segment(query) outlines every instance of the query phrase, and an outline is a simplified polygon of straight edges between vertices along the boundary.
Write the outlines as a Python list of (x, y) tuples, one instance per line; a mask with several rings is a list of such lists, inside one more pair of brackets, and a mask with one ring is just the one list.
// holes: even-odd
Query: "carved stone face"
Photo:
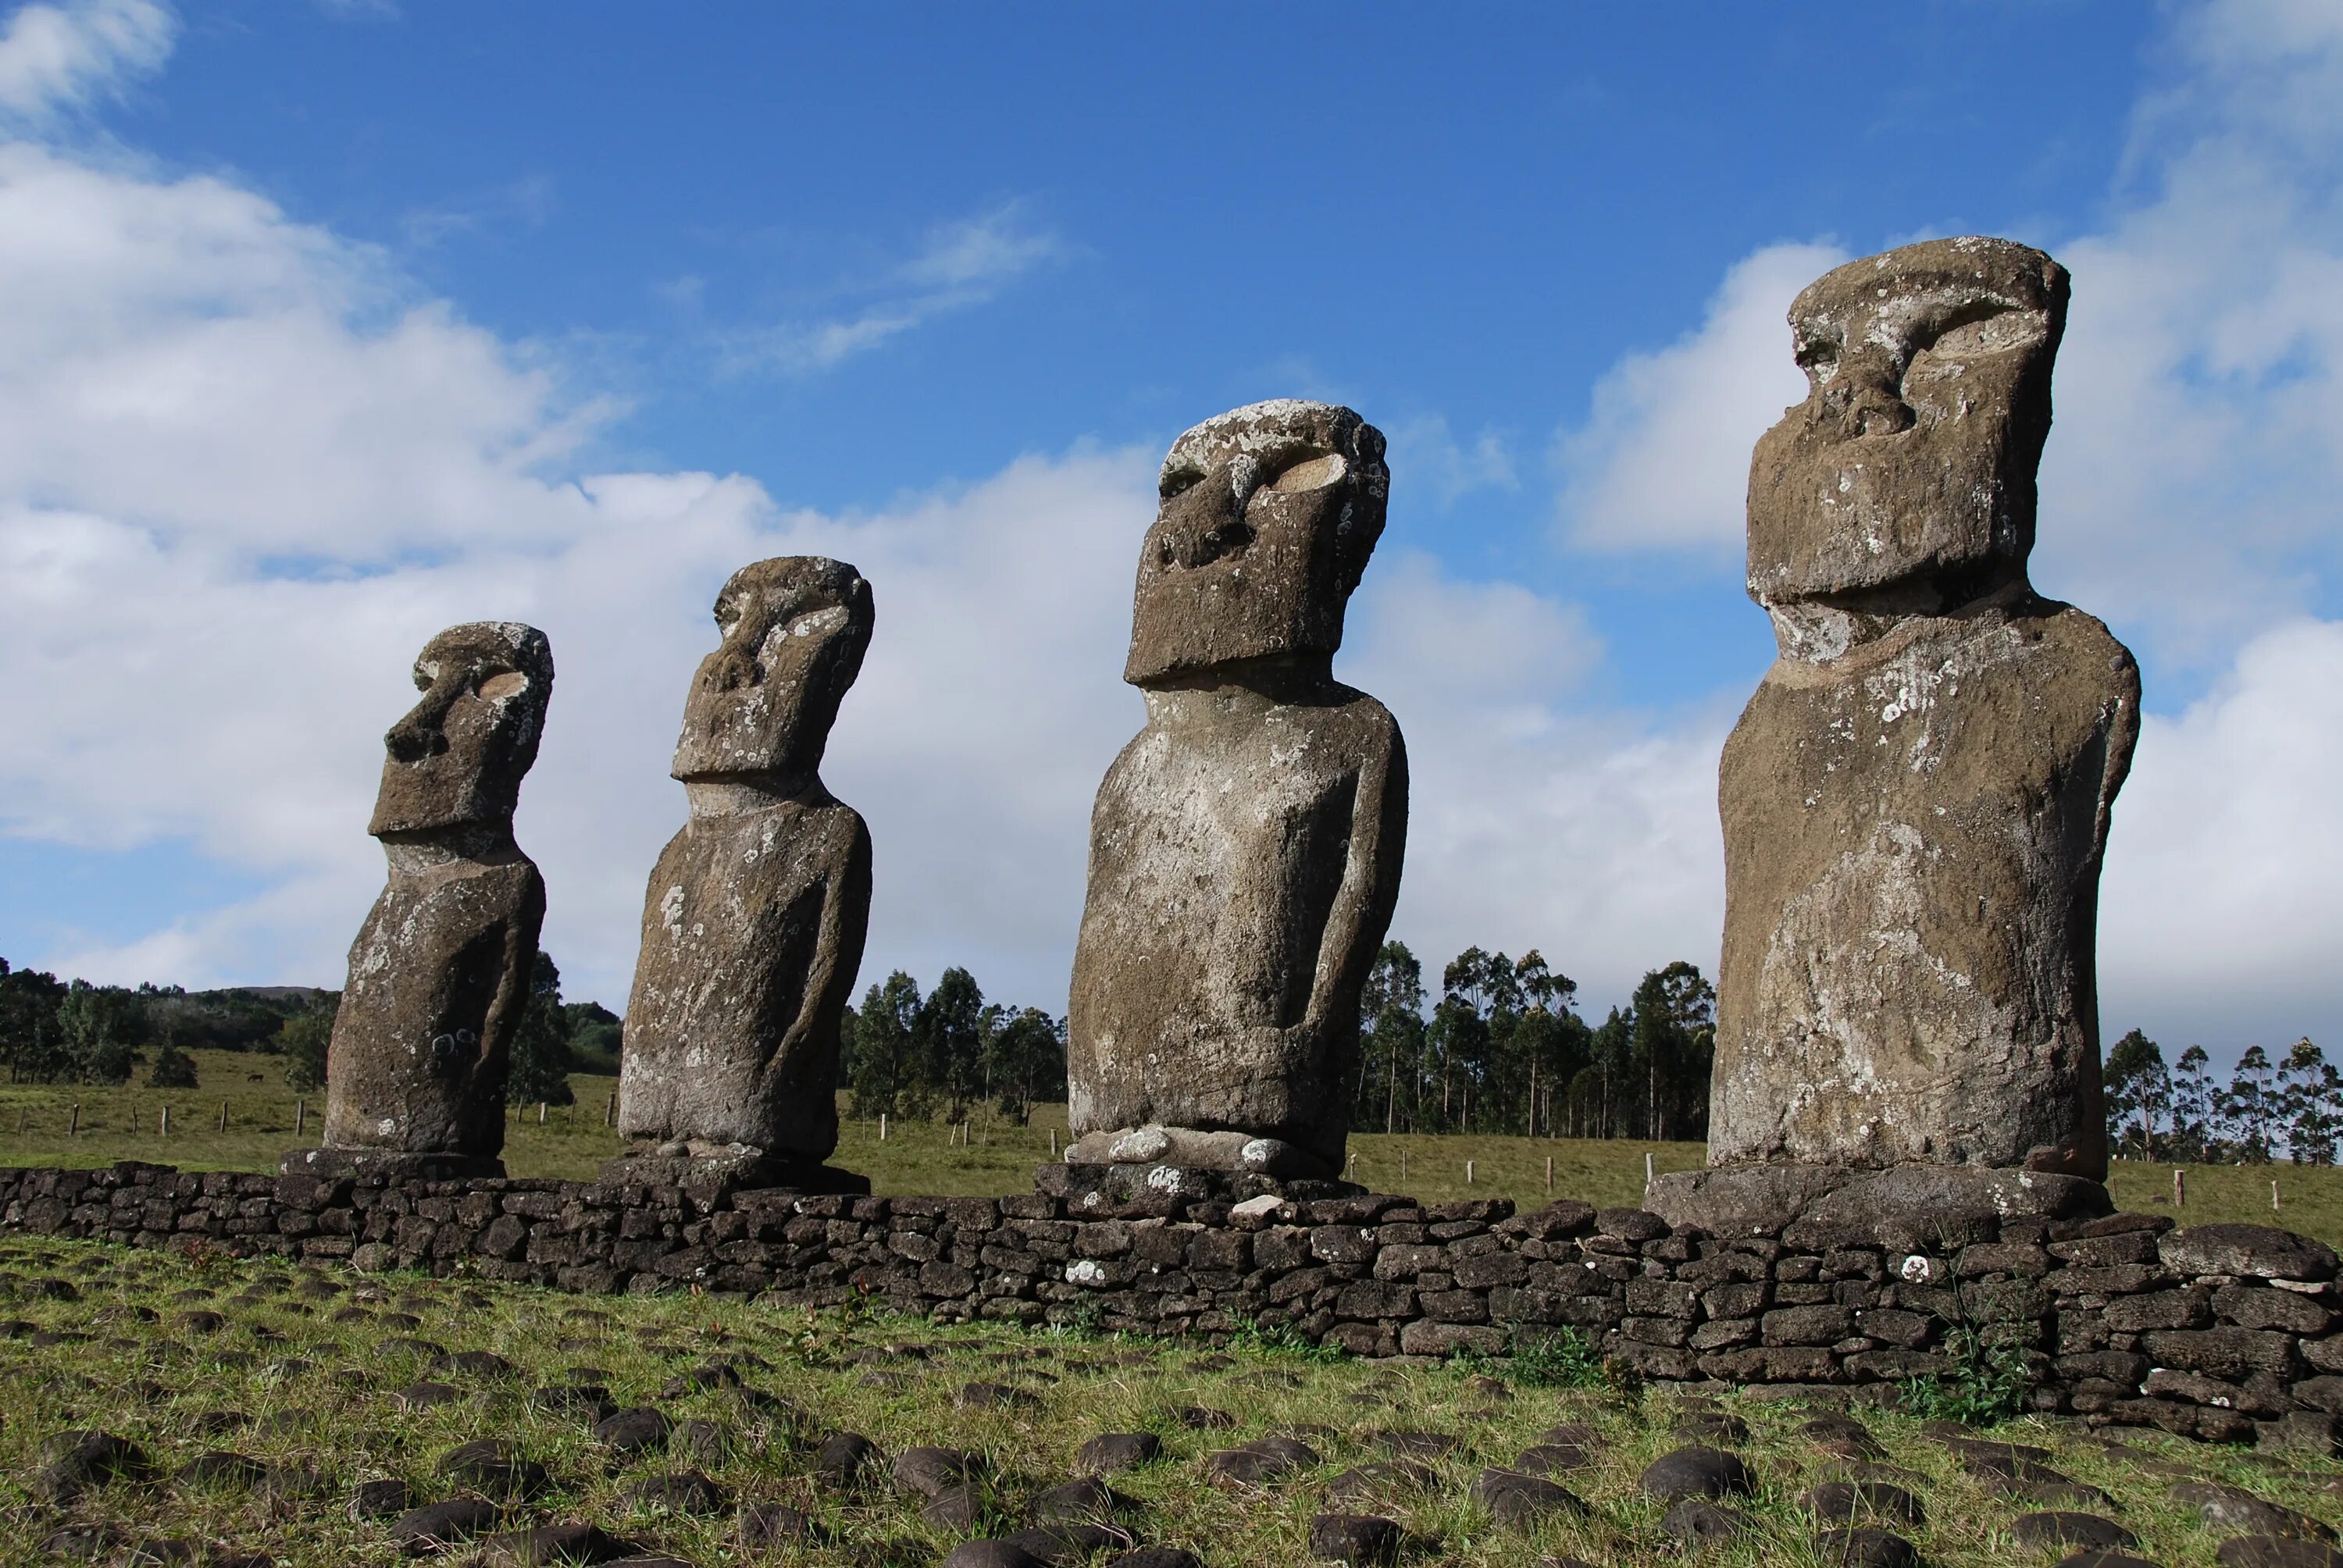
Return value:
[(820, 558), (800, 557), (762, 560), (736, 571), (719, 595), (714, 612), (723, 642), (702, 661), (693, 679), (671, 774), (680, 780), (715, 780), (776, 775), (809, 776), (818, 769), (840, 703), (859, 673), (874, 623), (870, 587), (851, 566)]
[(1160, 514), (1145, 538), (1139, 568), (1126, 681), (1141, 685), (1269, 654), (1333, 653), (1341, 643), (1344, 609), (1384, 525), (1388, 482), (1383, 436), (1346, 407), (1279, 399), (1238, 409), (1197, 426), (1174, 442), (1161, 469)]
[(1753, 458), (1748, 501), (1748, 592), (1768, 608), (1830, 598), (1851, 610), (1875, 606), (1920, 614), (1969, 600), (2022, 575), (2036, 531), (2036, 471), (2049, 426), (2051, 370), (2068, 305), (2068, 274), (2044, 253), (2006, 240), (1969, 237), (1916, 244), (1838, 267), (1802, 291), (1790, 310), (1797, 359), (1810, 380), (1810, 396), (1758, 440)]
[(432, 638), (415, 661), (412, 676), (423, 697), (385, 736), (387, 757), (369, 833), (378, 836), (423, 832), (478, 824), (510, 824), (519, 786), (537, 756), (554, 674), (548, 639), (540, 630), (513, 622), (478, 622), (453, 626)]

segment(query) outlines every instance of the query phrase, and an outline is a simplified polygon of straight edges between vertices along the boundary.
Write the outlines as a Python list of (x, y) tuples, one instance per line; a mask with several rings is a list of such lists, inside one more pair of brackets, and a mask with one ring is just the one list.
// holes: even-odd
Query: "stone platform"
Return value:
[(1274, 1324), (1353, 1354), (1495, 1352), (1566, 1331), (1584, 1336), (1625, 1374), (1664, 1382), (1718, 1383), (1827, 1399), (1892, 1400), (1903, 1380), (1952, 1372), (1947, 1336), (1965, 1324), (2014, 1336), (2033, 1353), (2036, 1406), (2107, 1424), (2149, 1424), (2197, 1438), (2334, 1451), (2343, 1403), (2343, 1308), (2335, 1252), (2318, 1241), (2264, 1226), (2216, 1224), (2178, 1229), (2163, 1214), (1972, 1214), (1934, 1241), (1917, 1236), (1904, 1213), (1806, 1212), (1769, 1233), (1724, 1233), (1648, 1211), (1563, 1201), (1521, 1215), (1504, 1200), (1439, 1203), (1381, 1194), (1310, 1200), (1146, 1195), (1121, 1204), (1038, 1192), (999, 1198), (884, 1198), (734, 1189), (487, 1178), (459, 1182), (180, 1171), (128, 1162), (102, 1170), (0, 1169), (0, 1229), (126, 1244), (274, 1256), (306, 1263), (477, 1275), (584, 1292), (703, 1291), (801, 1308), (861, 1301), (941, 1320), (1087, 1323), (1110, 1331), (1210, 1338)]

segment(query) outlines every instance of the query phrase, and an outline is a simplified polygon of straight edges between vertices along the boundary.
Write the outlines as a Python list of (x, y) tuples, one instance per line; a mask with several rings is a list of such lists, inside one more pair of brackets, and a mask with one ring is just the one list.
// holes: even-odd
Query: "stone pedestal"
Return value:
[(1296, 1201), (1364, 1196), (1365, 1187), (1345, 1181), (1310, 1177), (1282, 1178), (1257, 1172), (1161, 1163), (1057, 1163), (1037, 1167), (1034, 1186), (1041, 1194), (1064, 1200), (1076, 1211), (1123, 1207), (1151, 1202), (1236, 1202), (1264, 1196)]
[(641, 1146), (635, 1151), (603, 1162), (598, 1180), (608, 1184), (744, 1191), (784, 1190), (807, 1194), (869, 1195), (872, 1190), (869, 1177), (808, 1160), (750, 1149), (670, 1144)]
[(1647, 1187), (1643, 1206), (1676, 1227), (1693, 1226), (1716, 1236), (1774, 1236), (1799, 1220), (1842, 1227), (1868, 1236), (1874, 1244), (1915, 1248), (1963, 1244), (1977, 1221), (2029, 1218), (2055, 1221), (2090, 1219), (2114, 1212), (2112, 1199), (2100, 1182), (2064, 1173), (1914, 1163), (1878, 1171), (1812, 1163), (1782, 1162), (1721, 1166), (1661, 1174)]
[(372, 1184), (503, 1178), (508, 1174), (502, 1161), (497, 1157), (443, 1152), (423, 1152), (359, 1148), (325, 1147), (287, 1151), (280, 1160), (279, 1174), (314, 1177), (324, 1180), (347, 1179)]

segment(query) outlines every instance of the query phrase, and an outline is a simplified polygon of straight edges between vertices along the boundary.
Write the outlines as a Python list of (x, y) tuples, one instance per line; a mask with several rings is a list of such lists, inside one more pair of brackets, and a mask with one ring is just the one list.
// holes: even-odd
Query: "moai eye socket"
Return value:
[(1179, 467), (1168, 467), (1161, 473), (1159, 482), (1159, 495), (1161, 499), (1169, 500), (1192, 488), (1205, 477), (1205, 470), (1198, 467), (1184, 465)]
[(1347, 477), (1347, 465), (1341, 454), (1324, 454), (1305, 458), (1288, 467), (1263, 489), (1279, 493), (1297, 493), (1323, 488), (1341, 482)]
[(528, 684), (527, 677), (518, 671), (503, 671), (488, 677), (480, 683), (477, 689), (477, 695), (482, 699), (494, 701), (516, 695), (527, 689)]
[(1797, 336), (1794, 357), (1796, 363), (1808, 377), (1811, 386), (1817, 388), (1830, 382), (1837, 374), (1843, 346), (1836, 336), (1819, 331), (1802, 331)]

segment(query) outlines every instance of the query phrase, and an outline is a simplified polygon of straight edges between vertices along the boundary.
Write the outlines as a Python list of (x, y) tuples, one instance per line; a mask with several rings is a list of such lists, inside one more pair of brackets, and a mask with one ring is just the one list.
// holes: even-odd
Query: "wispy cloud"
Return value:
[(548, 176), (538, 173), (514, 180), (471, 198), (434, 206), (412, 208), (400, 222), (408, 245), (422, 248), (461, 236), (499, 227), (535, 229), (543, 225), (556, 206), (555, 182)]
[(1408, 491), (1429, 496), (1434, 508), (1444, 511), (1465, 495), (1483, 489), (1518, 490), (1519, 483), (1505, 439), (1496, 432), (1484, 430), (1468, 442), (1457, 439), (1444, 415), (1433, 414), (1402, 420), (1388, 430), (1393, 471), (1403, 473)]
[(171, 9), (155, 0), (81, 0), (75, 4), (35, 4), (17, 9), (0, 32), (0, 115), (21, 123), (40, 123), (116, 90), (126, 79), (156, 70), (169, 56), (178, 26)]
[(807, 374), (823, 371), (942, 316), (984, 303), (1021, 277), (1065, 258), (1068, 247), (1054, 232), (1032, 226), (1022, 202), (1010, 202), (972, 218), (942, 224), (930, 230), (917, 254), (845, 292), (862, 300), (856, 309), (826, 318), (793, 321), (736, 334), (726, 342), (726, 358), (734, 369)]

